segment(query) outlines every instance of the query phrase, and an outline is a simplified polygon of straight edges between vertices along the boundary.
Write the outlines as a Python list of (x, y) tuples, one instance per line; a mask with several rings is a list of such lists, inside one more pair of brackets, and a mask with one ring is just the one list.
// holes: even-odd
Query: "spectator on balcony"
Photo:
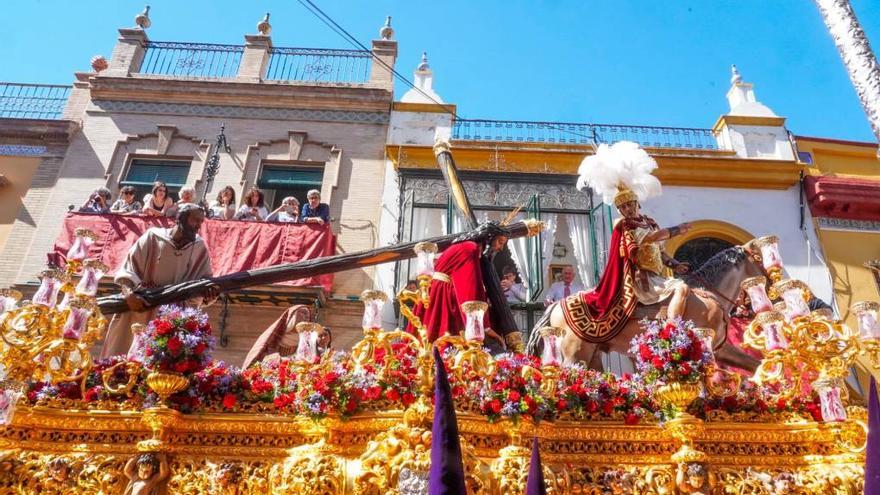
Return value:
[(320, 202), (320, 192), (315, 189), (308, 191), (307, 196), (308, 202), (302, 206), (301, 221), (304, 223), (313, 223), (324, 224), (329, 222), (329, 205)]
[(570, 265), (565, 265), (562, 270), (562, 280), (552, 284), (548, 291), (545, 301), (545, 306), (548, 306), (554, 302), (558, 301), (578, 292), (586, 290), (583, 285), (574, 281), (575, 277), (574, 267)]
[(120, 189), (120, 196), (113, 204), (110, 209), (110, 212), (121, 215), (129, 215), (140, 214), (143, 205), (135, 199), (135, 188), (131, 186), (125, 186)]
[(299, 223), (299, 202), (295, 197), (289, 196), (284, 198), (281, 205), (269, 215), (266, 220), (271, 222), (292, 223)]
[(502, 273), (502, 277), (500, 281), (501, 288), (503, 289), (506, 300), (510, 303), (522, 303), (527, 301), (527, 295), (526, 290), (523, 284), (516, 281), (517, 277), (517, 271), (515, 267), (509, 265), (504, 267)]
[(143, 201), (144, 205), (142, 213), (148, 216), (164, 216), (168, 209), (172, 207), (174, 203), (168, 195), (168, 189), (165, 183), (161, 181), (156, 181), (153, 186), (151, 192), (144, 197)]
[(249, 190), (244, 199), (244, 203), (239, 209), (235, 216), (236, 220), (253, 221), (265, 221), (268, 216), (268, 211), (264, 204), (264, 195), (262, 191), (254, 187)]
[(178, 212), (181, 205), (186, 204), (197, 204), (196, 197), (196, 191), (194, 187), (188, 185), (182, 187), (179, 192), (179, 200), (166, 211), (166, 216), (176, 218)]
[(218, 194), (216, 200), (211, 203), (210, 208), (212, 218), (230, 220), (234, 218), (236, 212), (235, 201), (235, 190), (230, 186), (225, 186)]
[(91, 213), (102, 214), (109, 213), (110, 209), (109, 205), (111, 198), (111, 191), (105, 187), (100, 187), (94, 191), (78, 210), (80, 213)]

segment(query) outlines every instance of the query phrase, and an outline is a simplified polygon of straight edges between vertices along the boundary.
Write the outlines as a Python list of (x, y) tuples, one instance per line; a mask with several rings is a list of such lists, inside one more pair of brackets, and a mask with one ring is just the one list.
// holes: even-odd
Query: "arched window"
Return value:
[(675, 251), (674, 255), (675, 259), (681, 262), (689, 263), (692, 269), (696, 269), (701, 266), (713, 256), (723, 250), (732, 247), (734, 244), (725, 240), (709, 236), (704, 237), (698, 237), (685, 242)]

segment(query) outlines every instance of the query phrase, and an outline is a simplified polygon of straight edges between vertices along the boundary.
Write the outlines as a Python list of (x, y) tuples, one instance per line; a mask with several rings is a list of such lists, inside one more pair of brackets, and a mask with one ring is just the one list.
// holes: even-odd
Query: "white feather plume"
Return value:
[(610, 146), (606, 144), (600, 144), (594, 155), (587, 156), (580, 165), (578, 170), (579, 176), (577, 183), (577, 189), (592, 188), (594, 192), (602, 196), (604, 203), (612, 204), (619, 185), (623, 185), (635, 192), (641, 201), (661, 194), (661, 183), (652, 173), (658, 166), (655, 160), (648, 155), (637, 143), (626, 141), (620, 141)]

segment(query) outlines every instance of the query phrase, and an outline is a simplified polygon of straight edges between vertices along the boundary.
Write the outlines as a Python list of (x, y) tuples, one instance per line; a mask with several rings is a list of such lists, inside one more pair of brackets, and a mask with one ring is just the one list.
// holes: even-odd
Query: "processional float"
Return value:
[[(139, 292), (151, 307), (185, 299), (213, 285), (229, 290), (418, 257), (420, 290), (398, 294), (398, 302), (418, 334), (382, 330), (380, 311), (388, 296), (380, 291), (364, 291), (363, 337), (350, 352), (316, 353), (319, 323), (299, 323), (297, 356), (240, 370), (214, 361), (179, 373), (170, 340), (202, 342), (209, 324), (198, 312), (166, 311), (148, 327), (133, 329), (151, 337), (152, 353), (95, 363), (89, 351), (106, 327), (106, 315), (126, 310), (121, 296), (96, 298), (97, 282), (108, 268), (87, 258), (90, 233), (79, 231), (64, 268), (45, 272), (30, 305), (16, 308), (20, 293), (1, 291), (0, 354), (6, 377), (0, 410), (16, 414), (0, 418), (0, 487), (11, 493), (122, 493), (139, 474), (127, 467), (142, 464), (151, 480), (166, 461), (168, 478), (160, 481), (171, 493), (424, 494), (429, 466), (433, 346), (442, 347), (458, 412), (467, 487), (471, 494), (523, 493), (529, 460), (528, 437), (540, 438), (546, 486), (557, 494), (784, 493), (857, 493), (863, 481), (866, 409), (848, 405), (843, 380), (857, 354), (867, 354), (879, 368), (880, 328), (877, 303), (857, 304), (861, 336), (827, 314), (804, 310), (810, 289), (800, 281), (785, 279), (775, 237), (756, 239), (768, 278), (748, 280), (743, 286), (757, 316), (748, 326), (745, 342), (765, 357), (755, 376), (741, 383), (712, 383), (711, 334), (685, 325), (656, 331), (644, 343), (659, 348), (677, 338), (688, 340), (683, 355), (702, 348), (689, 362), (696, 371), (663, 381), (656, 376), (620, 377), (562, 363), (560, 328), (539, 328), (544, 344), (540, 358), (511, 353), (493, 357), (483, 347), (485, 302), (469, 301), (461, 305), (467, 320), (464, 336), (444, 336), (432, 345), (408, 304), (427, 304), (434, 255), (454, 242), (455, 235), (234, 274)], [(434, 149), (454, 202), (471, 227), (481, 236), (447, 145)], [(537, 234), (541, 223), (529, 220), (508, 225), (512, 237)], [(488, 293), (501, 294), (494, 271), (486, 266)], [(501, 314), (502, 334), (515, 332), (516, 324)], [(510, 312), (503, 300), (489, 302)], [(802, 403), (804, 390), (813, 400)]]

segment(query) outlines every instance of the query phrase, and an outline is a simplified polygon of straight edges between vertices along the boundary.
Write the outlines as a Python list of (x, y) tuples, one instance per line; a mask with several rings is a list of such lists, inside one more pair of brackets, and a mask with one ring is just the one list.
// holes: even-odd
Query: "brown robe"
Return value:
[[(199, 236), (192, 242), (179, 249), (173, 243), (170, 228), (151, 228), (140, 237), (130, 248), (122, 267), (118, 269), (114, 280), (118, 283), (125, 279), (135, 288), (155, 287), (208, 277), (212, 276), (212, 271), (209, 254), (203, 239)], [(157, 307), (140, 313), (128, 312), (115, 315), (109, 327), (100, 356), (104, 358), (127, 353), (132, 344), (131, 325), (137, 323), (146, 324), (157, 315)], [(187, 304), (195, 306), (201, 305), (202, 297), (188, 299)]]
[(242, 369), (246, 369), (254, 363), (263, 360), (266, 356), (278, 352), (278, 348), (283, 336), (290, 332), (295, 332), (295, 325), (300, 322), (307, 321), (311, 321), (312, 315), (311, 307), (307, 305), (296, 305), (290, 307), (283, 312), (281, 316), (266, 329), (258, 338), (247, 355), (242, 365)]

